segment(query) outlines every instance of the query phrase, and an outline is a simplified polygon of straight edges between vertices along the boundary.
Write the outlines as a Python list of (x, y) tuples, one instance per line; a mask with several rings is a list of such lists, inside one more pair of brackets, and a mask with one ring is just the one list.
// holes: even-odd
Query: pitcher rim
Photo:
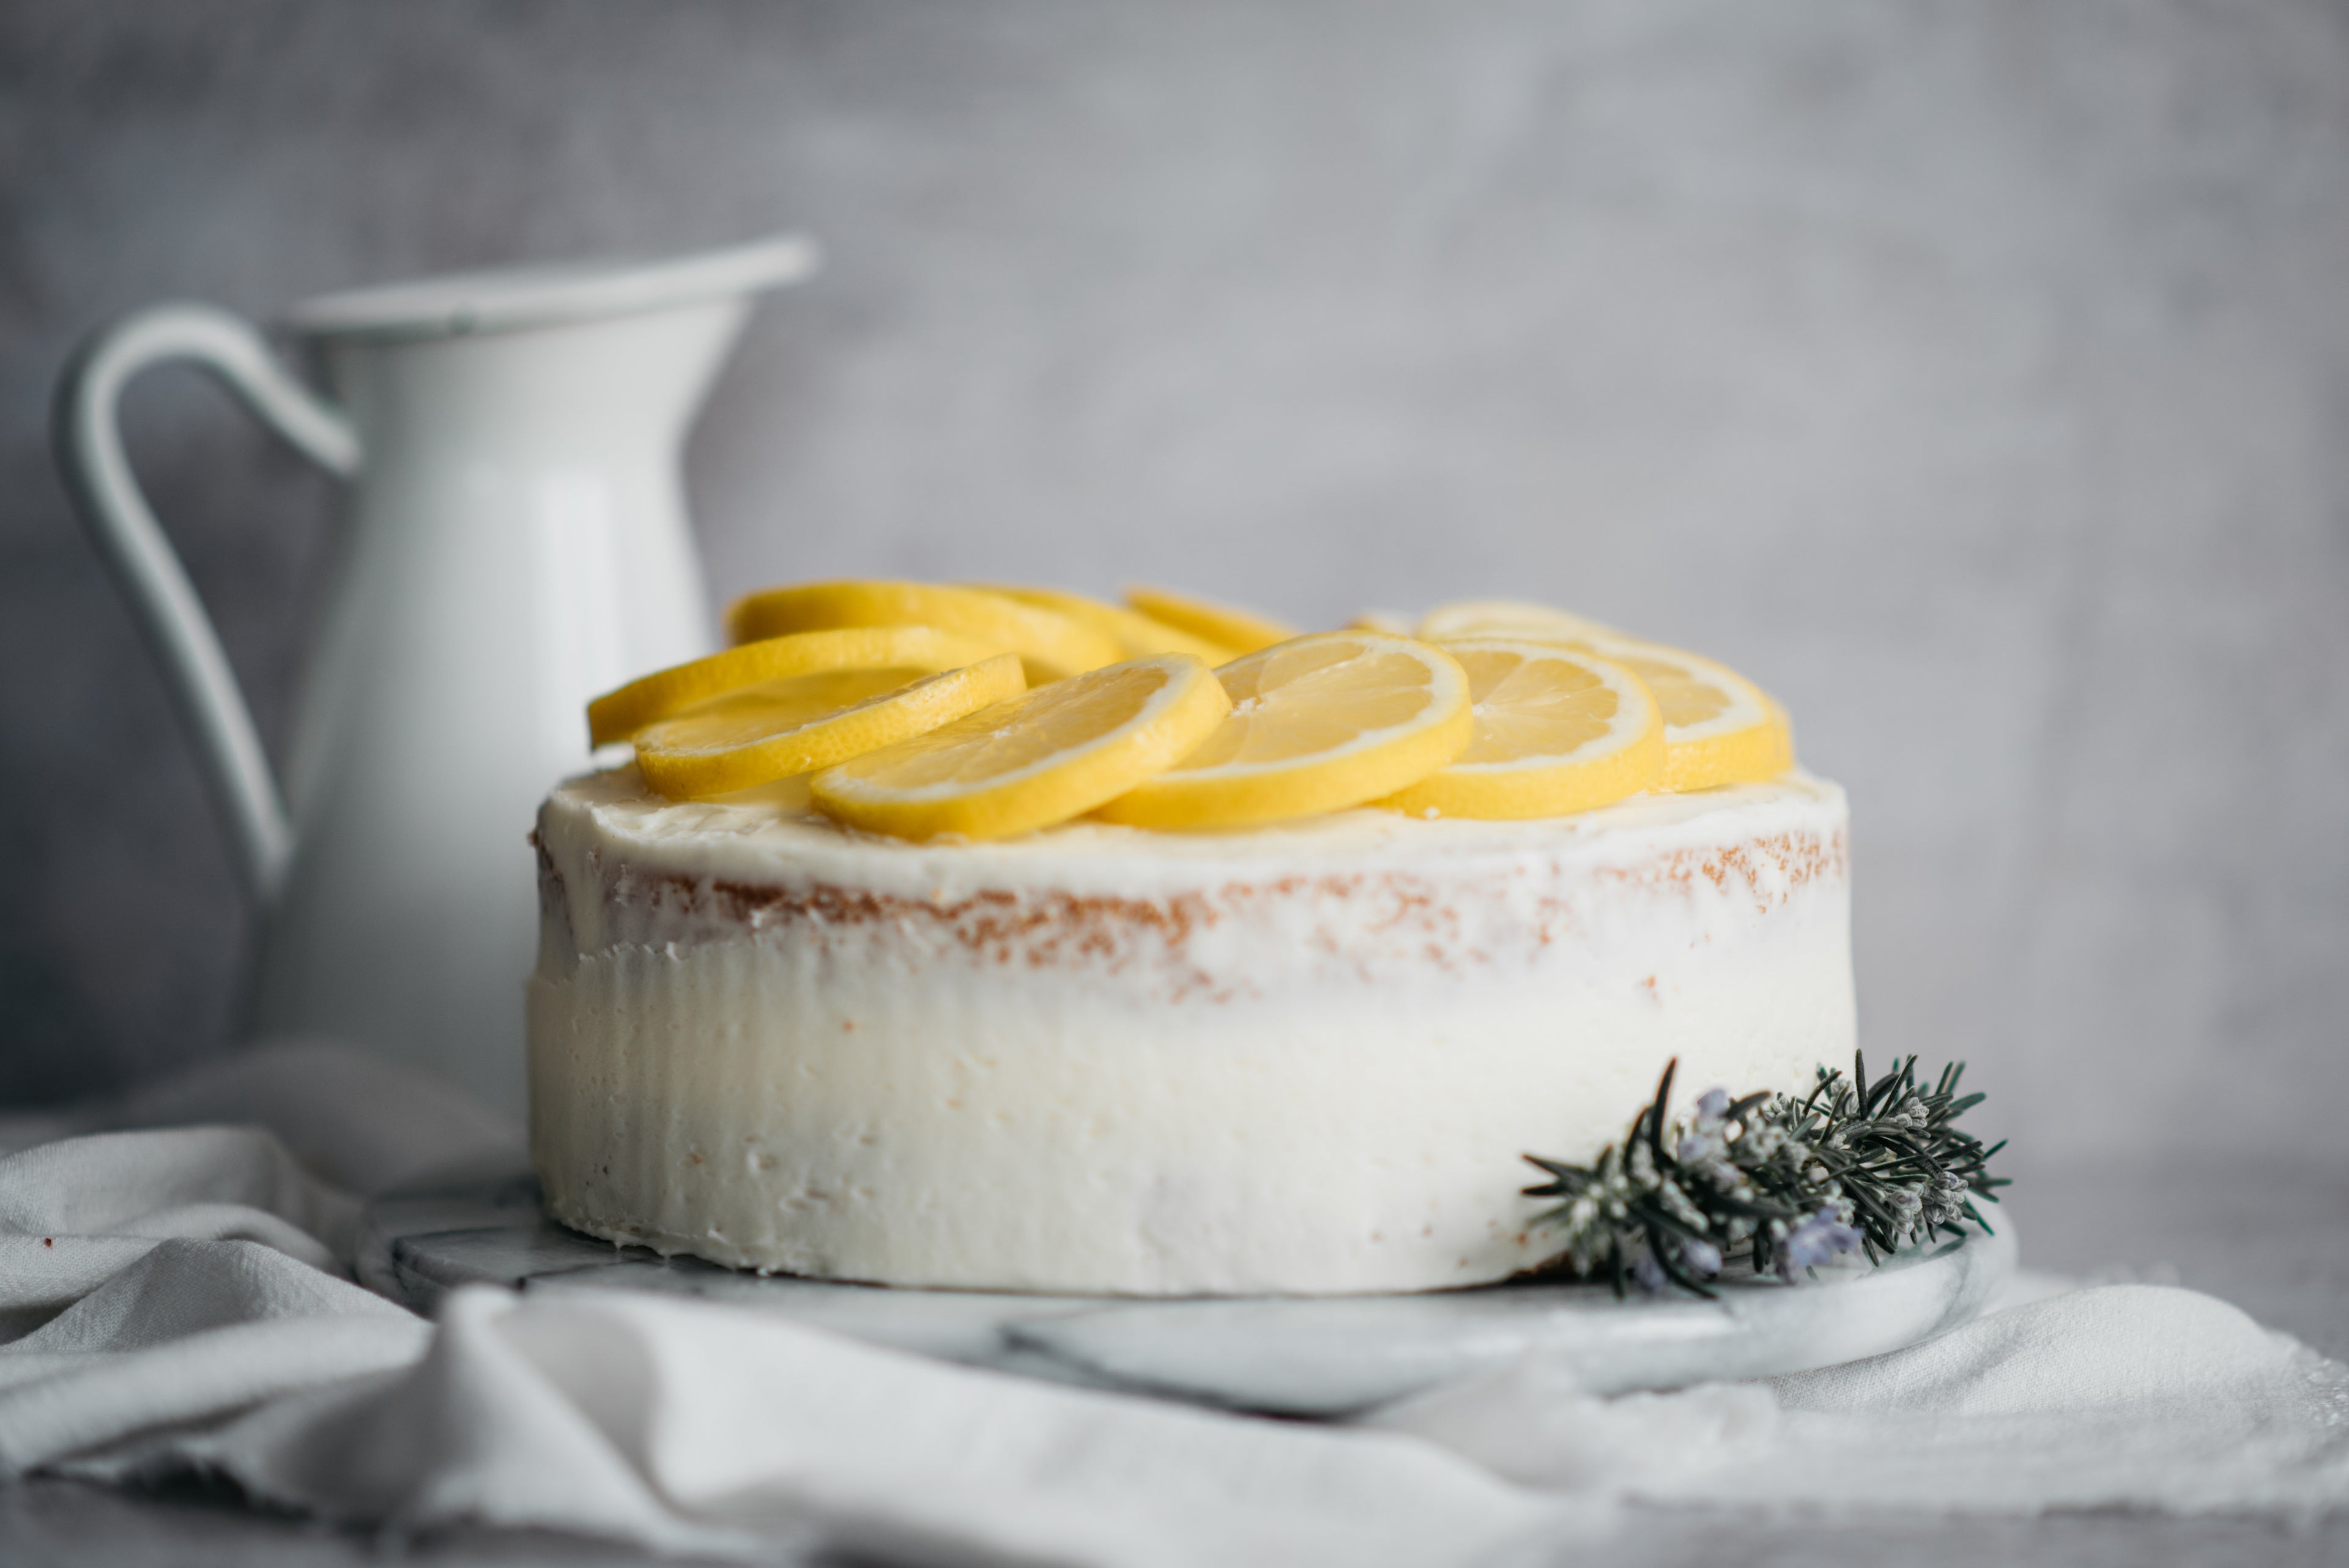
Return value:
[(330, 292), (301, 301), (279, 317), (282, 326), (297, 336), (313, 340), (352, 337), (415, 339), (485, 335), (643, 312), (713, 298), (747, 294), (803, 281), (821, 266), (821, 250), (811, 237), (795, 231), (713, 250), (661, 257), (619, 256), (469, 271)]

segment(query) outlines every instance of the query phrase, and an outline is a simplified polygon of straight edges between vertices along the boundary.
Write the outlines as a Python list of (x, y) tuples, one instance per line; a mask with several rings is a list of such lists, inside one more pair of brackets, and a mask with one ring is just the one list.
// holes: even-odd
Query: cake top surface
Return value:
[(1160, 886), (1241, 875), (1251, 878), (1454, 866), (1462, 869), (1533, 856), (1599, 864), (1645, 862), (1674, 849), (1794, 836), (1840, 836), (1847, 805), (1839, 785), (1805, 774), (1691, 794), (1647, 794), (1573, 815), (1517, 821), (1425, 820), (1375, 807), (1350, 810), (1243, 830), (1173, 834), (1081, 820), (1009, 840), (910, 842), (845, 827), (809, 808), (804, 780), (793, 779), (712, 800), (672, 801), (649, 790), (632, 765), (574, 778), (554, 792), (540, 817), (541, 839), (559, 864), (579, 865), (591, 855), (688, 877), (756, 883), (816, 881), (904, 888), (918, 896), (977, 886), (1030, 885), (1144, 894)]

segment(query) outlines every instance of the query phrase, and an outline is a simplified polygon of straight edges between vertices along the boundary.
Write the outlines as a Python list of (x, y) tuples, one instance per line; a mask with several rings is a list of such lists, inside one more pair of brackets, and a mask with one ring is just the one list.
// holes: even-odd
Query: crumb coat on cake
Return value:
[(682, 805), (648, 794), (629, 768), (570, 782), (541, 811), (542, 951), (529, 995), (533, 1152), (553, 1213), (590, 1233), (762, 1270), (904, 1285), (1137, 1294), (1399, 1292), (1489, 1282), (1546, 1260), (1521, 1153), (1581, 1159), (1619, 1135), (1672, 1055), (1686, 1090), (1805, 1087), (1816, 1063), (1847, 1061), (1854, 1040), (1845, 796), (1806, 775), (1529, 822), (1424, 821), (1367, 809), (1252, 831), (1177, 836), (1085, 822), (999, 843), (922, 845), (863, 836), (798, 810), (786, 791)]

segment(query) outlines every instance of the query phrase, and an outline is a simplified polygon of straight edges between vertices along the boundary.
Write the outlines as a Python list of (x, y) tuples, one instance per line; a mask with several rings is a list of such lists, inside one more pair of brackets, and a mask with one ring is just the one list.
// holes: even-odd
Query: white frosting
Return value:
[(541, 811), (545, 926), (529, 1005), (533, 1153), (553, 1211), (581, 1230), (744, 1267), (909, 1285), (1150, 1294), (1370, 1292), (1461, 1286), (1501, 1278), (1546, 1258), (1522, 1152), (1583, 1159), (1619, 1134), (1674, 1054), (1684, 1090), (1806, 1086), (1815, 1064), (1847, 1061), (1854, 1041), (1843, 792), (1810, 778), (1631, 802), (1572, 817), (1520, 823), (1423, 821), (1370, 810), (1240, 833), (1182, 836), (1083, 823), (1005, 843), (916, 845), (858, 835), (798, 811), (786, 793), (681, 805), (646, 794), (629, 769), (566, 784)]

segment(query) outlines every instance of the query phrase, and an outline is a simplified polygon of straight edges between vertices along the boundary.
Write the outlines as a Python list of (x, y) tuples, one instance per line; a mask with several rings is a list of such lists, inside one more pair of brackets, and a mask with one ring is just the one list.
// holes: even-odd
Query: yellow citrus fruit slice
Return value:
[(1204, 828), (1248, 825), (1340, 809), (1387, 796), (1444, 766), (1470, 744), (1474, 726), (1468, 677), (1452, 655), (1425, 642), (1370, 631), (1350, 630), (1304, 635), (1236, 660), (1215, 672), (1232, 701), (1232, 711), (1203, 742), (1174, 766), (1104, 806), (1098, 815), (1112, 822), (1162, 828)]
[(1591, 637), (1575, 643), (1633, 672), (1653, 694), (1664, 722), (1665, 760), (1660, 789), (1682, 793), (1775, 777), (1795, 765), (1792, 738), (1785, 710), (1758, 686), (1720, 663), (1675, 649), (1619, 637)]
[(1457, 600), (1437, 606), (1421, 618), (1415, 634), (1427, 640), (1443, 643), (1471, 639), (1492, 638), (1548, 639), (1623, 636), (1604, 624), (1573, 613), (1528, 601), (1501, 599)]
[(1061, 613), (977, 588), (892, 580), (843, 580), (794, 585), (757, 592), (736, 601), (726, 613), (729, 636), (737, 644), (787, 633), (845, 628), (927, 625), (1021, 656), (1031, 684), (1040, 684), (1121, 660), (1125, 651), (1113, 637)]
[(1006, 652), (945, 673), (902, 667), (827, 670), (751, 685), (714, 697), (637, 732), (635, 742), (638, 767), (649, 786), (672, 798), (699, 798), (728, 793), (819, 769), (923, 733), (1019, 694), (1026, 686), (1018, 657)]
[(648, 675), (592, 701), (587, 710), (592, 746), (628, 740), (640, 729), (722, 692), (759, 682), (839, 669), (902, 669), (928, 673), (969, 666), (1002, 649), (997, 646), (924, 625), (816, 631), (764, 639)]
[(1129, 658), (1172, 652), (1191, 653), (1214, 666), (1238, 656), (1239, 650), (1187, 632), (1133, 609), (1069, 591), (1026, 587), (982, 585), (986, 591), (1060, 613), (1093, 627), (1115, 639)]
[(1776, 776), (1794, 765), (1792, 738), (1785, 710), (1754, 683), (1717, 662), (1676, 649), (1644, 641), (1569, 612), (1525, 600), (1460, 600), (1437, 607), (1421, 619), (1420, 636), (1446, 645), (1479, 638), (1504, 637), (1589, 651), (1628, 668), (1651, 691), (1665, 722), (1666, 759), (1660, 789), (1682, 793)]
[(818, 774), (812, 784), (816, 808), (853, 827), (922, 840), (948, 834), (977, 839), (1007, 837), (1066, 821), (1113, 798), (1189, 753), (1215, 729), (1231, 704), (1215, 673), (1203, 660), (1184, 654), (1165, 654), (1118, 663), (1045, 686), (910, 740), (865, 753)]
[(1361, 610), (1345, 623), (1345, 629), (1377, 631), (1397, 636), (1413, 637), (1417, 635), (1416, 624), (1410, 616), (1394, 610), (1373, 607)]
[(1124, 597), (1133, 608), (1158, 621), (1243, 655), (1296, 638), (1299, 629), (1250, 611), (1148, 587), (1129, 587)]
[(1664, 724), (1656, 701), (1637, 676), (1607, 659), (1544, 643), (1485, 639), (1445, 645), (1468, 675), (1474, 714), (1474, 739), (1454, 762), (1377, 804), (1416, 815), (1503, 819), (1550, 816), (1592, 809), (1657, 786), (1665, 768)]

